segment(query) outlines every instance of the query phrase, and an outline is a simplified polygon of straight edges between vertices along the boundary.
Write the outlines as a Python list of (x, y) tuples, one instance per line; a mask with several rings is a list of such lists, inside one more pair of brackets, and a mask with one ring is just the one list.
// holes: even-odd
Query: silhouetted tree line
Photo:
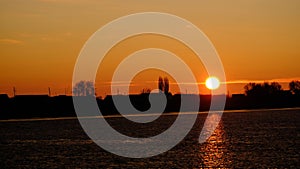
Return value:
[(295, 107), (300, 107), (300, 81), (293, 81), (289, 83), (289, 90), (283, 90), (282, 86), (278, 82), (274, 82), (268, 83), (269, 82), (261, 83), (249, 83), (244, 86), (245, 94), (233, 94), (232, 97), (227, 99), (226, 105), (226, 109), (245, 109), (268, 108), (272, 108)]
[(244, 87), (245, 91), (245, 94), (250, 97), (279, 97), (283, 95), (291, 94), (298, 95), (300, 94), (300, 81), (293, 81), (289, 83), (289, 90), (287, 91), (283, 90), (281, 85), (277, 82), (273, 82), (269, 83), (268, 82), (262, 83), (249, 83)]
[[(66, 96), (66, 95), (50, 97), (49, 95), (17, 95), (14, 97), (10, 98), (5, 94), (0, 94), (0, 119), (22, 118), (45, 117), (61, 117), (76, 116), (74, 109), (72, 96)], [(233, 94), (232, 97), (227, 97), (225, 109), (244, 109), (267, 108), (300, 107), (300, 81), (293, 81), (289, 83), (289, 90), (283, 90), (282, 86), (277, 82), (267, 83), (250, 83), (245, 86), (245, 94)], [(199, 111), (206, 111), (210, 109), (211, 95), (185, 94), (178, 94), (172, 95), (169, 91), (169, 82), (168, 78), (159, 77), (158, 82), (158, 87), (161, 92), (156, 95), (167, 94), (167, 104), (164, 112), (174, 112), (179, 111), (182, 98), (187, 99), (191, 106), (186, 107), (185, 111), (195, 111), (195, 109), (188, 109), (194, 105), (194, 101), (196, 97), (200, 98), (200, 104)], [(100, 98), (96, 98), (94, 83), (87, 81), (80, 81), (74, 85), (73, 92), (74, 97), (79, 97), (83, 99), (93, 99), (95, 98), (103, 115), (112, 115), (119, 114), (112, 100), (112, 96), (108, 95), (104, 99)], [(143, 111), (148, 110), (150, 106), (149, 97), (151, 90), (146, 88), (142, 92), (141, 94), (129, 95), (131, 102), (138, 110)], [(124, 95), (116, 95), (116, 97), (124, 97)], [(87, 112), (87, 116), (94, 115)]]

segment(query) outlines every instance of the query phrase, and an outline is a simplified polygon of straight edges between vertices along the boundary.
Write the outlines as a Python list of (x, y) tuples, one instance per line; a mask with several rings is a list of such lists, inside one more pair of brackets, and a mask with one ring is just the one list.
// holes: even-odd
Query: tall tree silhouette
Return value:
[(169, 81), (167, 77), (165, 77), (164, 80), (164, 93), (167, 94), (169, 93)]
[(78, 96), (95, 96), (95, 90), (93, 82), (89, 81), (81, 81), (77, 83), (76, 83), (74, 87), (73, 88), (73, 95)]
[(160, 93), (164, 91), (164, 82), (162, 77), (159, 77), (158, 83), (158, 87), (160, 91)]
[(293, 81), (289, 83), (289, 86), (290, 90), (293, 94), (300, 95), (300, 81)]

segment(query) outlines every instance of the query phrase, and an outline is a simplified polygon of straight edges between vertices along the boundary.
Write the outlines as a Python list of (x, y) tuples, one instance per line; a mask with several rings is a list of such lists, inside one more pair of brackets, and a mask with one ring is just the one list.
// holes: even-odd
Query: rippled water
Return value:
[[(199, 144), (198, 139), (202, 126), (207, 114), (200, 113), (192, 131), (188, 135), (182, 142), (169, 151), (160, 155), (154, 157), (143, 159), (133, 159), (121, 157), (111, 154), (103, 150), (87, 137), (76, 119), (57, 119), (22, 121), (0, 121), (0, 168), (113, 168), (209, 168), (213, 167), (224, 168), (243, 168), (247, 167), (256, 168), (297, 168), (300, 164), (299, 149), (300, 151), (300, 109), (285, 109), (283, 110), (273, 110), (245, 111), (227, 112), (223, 114), (222, 119), (214, 133), (205, 143)], [(111, 118), (107, 119), (110, 124), (121, 132), (130, 136), (141, 137), (158, 134), (160, 132), (165, 130), (172, 124), (177, 115), (170, 116), (163, 116), (151, 124), (139, 126), (120, 118)]]

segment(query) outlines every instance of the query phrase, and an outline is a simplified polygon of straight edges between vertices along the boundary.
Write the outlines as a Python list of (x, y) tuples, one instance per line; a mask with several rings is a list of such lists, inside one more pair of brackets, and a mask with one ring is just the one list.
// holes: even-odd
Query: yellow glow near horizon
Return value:
[(220, 84), (220, 82), (218, 78), (216, 77), (208, 77), (205, 84), (206, 84), (206, 87), (211, 90), (213, 90), (219, 88)]

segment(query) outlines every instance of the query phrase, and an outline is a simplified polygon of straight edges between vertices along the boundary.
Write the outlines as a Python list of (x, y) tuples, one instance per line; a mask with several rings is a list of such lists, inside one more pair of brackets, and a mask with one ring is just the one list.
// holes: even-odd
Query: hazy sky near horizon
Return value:
[[(244, 83), (251, 81), (269, 81), (276, 80), (282, 82), (287, 82), (293, 80), (300, 80), (299, 64), (300, 60), (300, 0), (238, 0), (226, 1), (222, 0), (202, 1), (180, 1), (176, 0), (160, 1), (144, 1), (88, 0), (0, 0), (0, 93), (11, 92), (11, 87), (16, 86), (20, 93), (46, 93), (49, 86), (58, 93), (64, 93), (65, 88), (71, 88), (73, 68), (79, 53), (85, 42), (94, 32), (107, 23), (122, 16), (139, 12), (164, 12), (176, 15), (188, 20), (200, 28), (209, 38), (215, 46), (224, 65), (229, 91), (233, 93), (242, 92)], [(180, 44), (170, 40), (161, 46), (156, 43), (157, 37), (144, 37), (126, 41), (132, 46), (131, 51), (145, 47), (157, 46), (169, 49), (176, 48), (179, 55), (182, 48)], [(121, 44), (118, 51), (112, 51), (111, 56), (129, 53), (128, 45)], [(197, 79), (200, 84), (206, 79), (205, 73), (195, 65), (190, 65), (194, 69), (198, 69)], [(136, 78), (136, 82), (157, 79), (156, 75), (152, 77), (148, 71), (149, 75)], [(101, 95), (109, 93), (107, 85), (106, 87), (96, 86)], [(109, 75), (105, 78), (98, 78), (104, 83), (109, 83)], [(137, 86), (132, 92), (140, 91), (144, 86)], [(148, 39), (146, 45), (139, 43)]]

